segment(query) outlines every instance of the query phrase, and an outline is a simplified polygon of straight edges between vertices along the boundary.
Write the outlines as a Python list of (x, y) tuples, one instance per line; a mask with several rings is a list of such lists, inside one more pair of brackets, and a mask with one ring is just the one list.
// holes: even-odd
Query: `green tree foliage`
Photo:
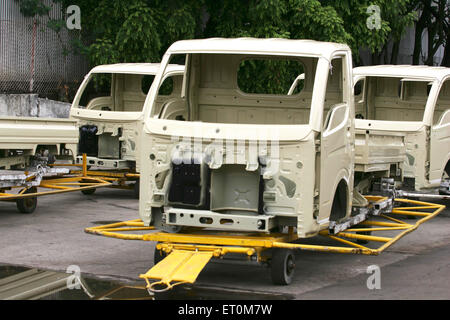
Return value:
[[(359, 62), (359, 48), (365, 48), (372, 52), (374, 63), (396, 63), (400, 40), (406, 28), (414, 24), (423, 30), (429, 27), (429, 32), (436, 40), (430, 44), (431, 58), (438, 46), (449, 42), (448, 17), (449, 8), (445, 0), (249, 0), (52, 0), (63, 4), (63, 9), (72, 4), (80, 6), (82, 18), (81, 37), (73, 43), (73, 49), (87, 55), (93, 65), (121, 62), (159, 62), (162, 55), (173, 42), (182, 39), (214, 37), (246, 37), (308, 39), (346, 43), (351, 47), (356, 62)], [(266, 73), (260, 76), (274, 77), (270, 83), (280, 83), (271, 89), (275, 92), (281, 88), (286, 80), (292, 76), (292, 68), (286, 63), (263, 64), (254, 62), (245, 64), (242, 73), (244, 78), (264, 68)], [(45, 15), (50, 8), (41, 0), (15, 0), (21, 2), (21, 12), (26, 16)], [(368, 28), (367, 21), (370, 15), (367, 8), (372, 5), (380, 7), (380, 21), (379, 28)], [(62, 21), (49, 21), (48, 26), (57, 32), (63, 27)], [(250, 84), (252, 79), (248, 79), (248, 90), (257, 90), (258, 84)], [(424, 22), (428, 16), (428, 21), (436, 21), (437, 25), (433, 29), (430, 22)], [(450, 50), (446, 50), (446, 55), (450, 57)], [(420, 53), (421, 46), (415, 50)], [(417, 12), (422, 13), (419, 18)]]
[(203, 6), (204, 5), (202, 0), (158, 0), (151, 2), (151, 8), (155, 11), (160, 37), (161, 47), (160, 54), (162, 55), (173, 42), (183, 39), (203, 38), (202, 30), (203, 16), (204, 15)]
[(350, 41), (350, 36), (344, 28), (343, 21), (331, 6), (324, 6), (317, 0), (264, 0), (256, 1), (222, 0), (214, 1), (206, 1), (207, 11), (210, 16), (205, 31), (205, 36), (218, 36), (227, 37), (248, 36), (266, 38), (314, 39), (323, 41), (346, 42)]
[[(82, 32), (83, 41), (77, 44), (82, 51), (87, 53), (93, 65), (131, 61), (136, 62), (151, 61), (159, 60), (161, 46), (157, 23), (155, 17), (156, 12), (147, 5), (146, 1), (136, 0), (122, 1), (124, 0), (102, 0), (98, 1), (84, 0), (74, 1), (81, 8), (82, 22)], [(64, 0), (65, 5), (73, 4), (73, 1), (68, 0)]]
[[(242, 37), (275, 38), (308, 39), (346, 43), (350, 38), (343, 25), (343, 21), (331, 6), (322, 6), (318, 0), (292, 0), (288, 1), (280, 0), (251, 1), (229, 0), (221, 0), (219, 1), (206, 1), (206, 8), (210, 16), (205, 31), (205, 37)], [(286, 93), (291, 83), (304, 70), (294, 61), (242, 61), (239, 71), (238, 84), (241, 90), (245, 92)], [(254, 81), (257, 74), (259, 81)]]
[[(415, 42), (413, 56), (413, 64), (419, 64), (421, 61), (428, 65), (434, 65), (434, 56), (438, 49), (443, 45), (445, 46), (444, 56), (441, 64), (444, 66), (450, 67), (450, 2), (447, 0), (415, 0), (416, 10), (420, 13), (415, 30)], [(426, 56), (422, 56), (422, 38), (425, 32), (427, 36), (432, 41), (427, 41), (427, 52)]]
[(89, 56), (90, 60), (93, 65), (122, 62), (155, 62), (160, 60), (162, 54), (175, 40), (192, 38), (199, 36), (197, 32), (202, 19), (201, 11), (202, 7), (202, 1), (186, 0), (156, 0), (152, 1), (146, 0), (62, 0), (65, 6), (75, 4), (80, 7), (82, 16), (82, 37), (83, 41), (78, 43), (78, 47)]
[(288, 14), (290, 18), (289, 31), (291, 35), (291, 38), (307, 38), (322, 41), (327, 41), (351, 44), (353, 40), (350, 32), (345, 28), (344, 21), (332, 5), (313, 0), (290, 0), (290, 6)]
[(45, 4), (44, 4), (42, 0), (14, 0), (19, 3), (20, 13), (26, 17), (31, 17), (42, 16), (47, 15), (51, 8)]
[[(407, 27), (412, 25), (417, 14), (412, 10), (412, 4), (413, 0), (345, 0), (337, 1), (327, 0), (323, 2), (333, 6), (344, 22), (344, 27), (351, 35), (349, 43), (354, 54), (355, 59), (359, 62), (358, 52), (359, 48), (367, 48), (373, 55), (373, 59), (375, 63), (393, 63), (398, 53), (398, 44), (403, 34)], [(380, 24), (378, 28), (368, 28), (367, 21), (370, 15), (367, 8), (374, 5), (380, 7)], [(389, 40), (393, 40), (394, 46), (392, 52), (394, 56), (387, 60), (387, 45)], [(385, 61), (380, 61), (381, 56), (385, 56)]]

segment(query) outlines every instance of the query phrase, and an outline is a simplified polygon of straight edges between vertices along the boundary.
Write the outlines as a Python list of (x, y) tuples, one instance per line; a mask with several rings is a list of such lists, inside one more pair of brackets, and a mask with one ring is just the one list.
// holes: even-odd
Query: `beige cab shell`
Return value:
[[(160, 63), (118, 63), (120, 64), (103, 65), (97, 66), (88, 73), (77, 92), (71, 107), (71, 116), (78, 120), (78, 127), (93, 126), (97, 128), (96, 134), (98, 138), (98, 148), (95, 155), (87, 157), (88, 164), (105, 169), (134, 169), (139, 173), (139, 141), (138, 136), (142, 129), (143, 117), (143, 107), (147, 94), (143, 92), (141, 83), (144, 76), (149, 75), (153, 76), (159, 71)], [(80, 100), (90, 80), (96, 74), (113, 74), (110, 96), (98, 97), (91, 100), (85, 108), (79, 106)], [(179, 65), (169, 65), (166, 70), (164, 78), (173, 78), (173, 90), (170, 95), (160, 97), (158, 103), (162, 104), (168, 100), (175, 100), (179, 98), (184, 67)], [(81, 154), (77, 160), (81, 162)], [(106, 108), (111, 110), (101, 110)]]
[[(144, 107), (144, 125), (141, 146), (142, 167), (141, 172), (140, 215), (145, 224), (173, 230), (183, 226), (208, 227), (224, 230), (266, 232), (285, 226), (296, 226), (299, 237), (309, 237), (328, 227), (331, 220), (344, 219), (350, 215), (353, 188), (354, 116), (351, 51), (347, 45), (306, 40), (240, 38), (236, 39), (209, 39), (180, 41), (173, 44), (165, 54)], [(246, 94), (237, 87), (236, 72), (242, 60), (251, 58), (290, 59), (301, 61), (305, 70), (303, 92), (294, 95)], [(157, 104), (157, 91), (172, 55), (187, 55), (182, 93), (185, 100), (184, 116), (187, 121), (179, 121), (169, 117), (163, 117)], [(197, 176), (198, 185), (191, 188), (174, 180), (175, 171), (191, 170), (173, 164), (173, 160), (179, 160), (189, 154), (198, 155)], [(194, 206), (171, 194), (186, 194), (190, 192), (202, 194)], [(267, 141), (267, 148), (254, 147), (254, 141)], [(267, 170), (268, 164), (277, 164), (281, 170)], [(221, 141), (218, 149), (211, 145), (211, 141)], [(173, 190), (173, 185), (179, 186), (178, 193)], [(260, 180), (265, 187), (257, 187)], [(276, 150), (270, 148), (278, 143)], [(231, 152), (229, 148), (240, 151)]]
[(450, 169), (450, 68), (440, 67), (401, 65), (382, 65), (355, 68), (353, 72), (355, 85), (358, 81), (361, 85), (359, 94), (355, 98), (356, 114), (362, 115), (355, 121), (356, 133), (356, 170), (363, 172), (385, 171), (391, 176), (395, 177), (401, 187), (416, 190), (420, 190), (437, 187)]

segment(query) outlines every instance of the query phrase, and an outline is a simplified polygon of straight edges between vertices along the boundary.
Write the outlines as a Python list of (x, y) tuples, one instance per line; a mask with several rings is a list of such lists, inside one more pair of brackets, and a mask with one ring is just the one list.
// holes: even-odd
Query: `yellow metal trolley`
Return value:
[[(88, 170), (84, 173), (88, 176), (94, 179), (100, 179), (109, 182), (108, 187), (113, 188), (124, 189), (129, 190), (133, 190), (135, 198), (139, 198), (139, 182), (140, 174), (136, 172), (125, 169), (120, 169), (116, 170)], [(81, 192), (86, 195), (95, 193), (96, 188), (92, 188)], [(71, 173), (74, 174), (83, 174), (83, 170), (72, 170)], [(85, 158), (83, 158), (83, 162), (86, 162)]]
[[(37, 173), (21, 172), (21, 183), (8, 187), (0, 188), (0, 201), (15, 201), (18, 209), (22, 213), (32, 213), (36, 209), (38, 196), (42, 196), (77, 191), (88, 192), (97, 188), (110, 186), (111, 182), (100, 176), (93, 176), (88, 174), (85, 157), (82, 165), (65, 164), (49, 165), (49, 167), (53, 167), (62, 166), (66, 167), (75, 166), (81, 166), (82, 170), (75, 172), (68, 171), (68, 173), (58, 175), (51, 177), (41, 176)], [(20, 189), (17, 193), (13, 191)]]
[[(390, 212), (377, 215), (341, 232), (332, 235), (327, 229), (320, 232), (319, 237), (331, 240), (335, 243), (330, 245), (303, 243), (306, 239), (299, 239), (291, 227), (285, 233), (267, 234), (218, 232), (211, 230), (202, 230), (193, 232), (173, 233), (160, 232), (151, 227), (146, 227), (140, 219), (86, 228), (87, 233), (128, 240), (156, 241), (154, 266), (145, 273), (139, 276), (146, 281), (148, 291), (156, 292), (168, 290), (177, 285), (195, 282), (199, 274), (212, 258), (220, 259), (231, 253), (243, 255), (248, 260), (271, 264), (271, 273), (273, 282), (277, 284), (288, 284), (293, 275), (295, 268), (295, 259), (292, 251), (296, 249), (321, 252), (374, 255), (378, 255), (407, 234), (415, 230), (418, 226), (434, 217), (446, 207), (443, 205), (406, 199), (394, 199), (395, 206)], [(366, 197), (372, 205), (386, 198), (380, 197)], [(416, 218), (416, 220), (408, 219), (408, 222), (402, 221), (403, 217)], [(371, 245), (364, 245), (367, 241)]]

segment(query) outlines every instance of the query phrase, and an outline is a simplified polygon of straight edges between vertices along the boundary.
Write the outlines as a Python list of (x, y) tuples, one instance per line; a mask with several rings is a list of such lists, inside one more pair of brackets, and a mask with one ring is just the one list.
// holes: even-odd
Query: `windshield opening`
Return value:
[(432, 83), (427, 81), (396, 77), (367, 77), (358, 82), (364, 84), (364, 94), (360, 94), (355, 105), (355, 113), (359, 119), (393, 121), (422, 121), (424, 116), (425, 109)]
[(79, 103), (79, 107), (94, 110), (121, 112), (141, 112), (148, 89), (151, 85), (154, 79), (154, 75), (131, 74), (119, 73), (94, 73), (90, 75), (89, 81), (83, 91)]
[[(186, 59), (186, 77), (183, 82), (184, 90), (184, 113), (183, 120), (212, 123), (261, 124), (309, 124), (312, 96), (318, 61), (318, 57), (272, 56), (233, 54), (224, 54), (194, 53), (196, 54), (174, 55), (179, 60)], [(338, 101), (342, 101), (342, 69), (339, 61), (333, 62), (333, 71), (327, 84), (326, 105), (333, 104), (334, 98)], [(173, 112), (165, 112), (167, 107), (159, 108), (154, 105), (150, 116), (162, 119), (173, 119)], [(167, 114), (172, 114), (172, 118), (168, 118)]]

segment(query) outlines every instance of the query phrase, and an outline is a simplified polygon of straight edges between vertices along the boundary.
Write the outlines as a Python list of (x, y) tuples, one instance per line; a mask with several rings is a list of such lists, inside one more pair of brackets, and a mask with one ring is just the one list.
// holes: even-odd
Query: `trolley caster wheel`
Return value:
[[(357, 239), (356, 242), (358, 244), (362, 244), (360, 245), (367, 244), (369, 243), (369, 240), (367, 240)], [(364, 235), (371, 235), (371, 232), (369, 231), (365, 232), (357, 232), (357, 234)]]
[[(166, 257), (167, 257), (167, 253), (162, 250), (158, 250), (156, 246), (155, 245), (154, 254), (154, 265), (155, 265), (161, 261)], [(158, 241), (158, 243), (156, 245), (160, 243)]]
[(140, 187), (139, 183), (140, 183), (139, 179), (134, 183), (133, 188), (134, 194), (134, 198), (139, 199), (139, 194), (140, 190), (139, 187)]
[[(448, 173), (446, 172), (442, 177), (438, 192), (440, 194), (438, 195), (442, 195), (449, 196), (450, 194), (450, 177), (449, 179), (450, 172)], [(450, 165), (447, 165), (446, 168), (447, 170), (447, 167)]]
[(271, 274), (272, 282), (277, 285), (288, 285), (292, 283), (295, 271), (295, 256), (292, 250), (283, 248), (275, 248), (273, 251), (271, 265)]
[[(405, 214), (398, 217), (401, 219), (413, 220), (416, 219), (416, 216), (412, 215)], [(407, 203), (402, 202), (398, 202), (396, 206), (393, 207), (397, 208), (408, 207), (411, 206)]]
[[(17, 209), (22, 213), (26, 214), (30, 214), (34, 212), (37, 206), (37, 197), (32, 197), (28, 198), (18, 199), (16, 201)], [(28, 189), (23, 193), (26, 194), (31, 193), (35, 193), (37, 192), (37, 188), (33, 187)]]
[(94, 188), (90, 189), (85, 189), (81, 190), (81, 193), (85, 195), (91, 195), (95, 193), (96, 189)]
[[(369, 235), (369, 236), (373, 233), (370, 231), (359, 231), (361, 232), (356, 232), (356, 234), (363, 235)], [(358, 239), (357, 238), (356, 243), (363, 245), (361, 244), (365, 244), (369, 243), (369, 240), (366, 240)], [(371, 228), (371, 226), (363, 226), (366, 228)]]

